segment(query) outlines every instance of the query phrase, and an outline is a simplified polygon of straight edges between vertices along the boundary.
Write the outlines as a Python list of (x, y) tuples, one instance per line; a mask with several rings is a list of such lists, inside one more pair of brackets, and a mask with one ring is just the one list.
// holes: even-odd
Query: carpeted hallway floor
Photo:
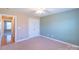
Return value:
[(4, 46), (5, 47), (0, 47), (0, 50), (78, 50), (79, 48), (70, 46), (69, 45), (58, 42), (51, 40), (48, 39), (44, 37), (38, 36), (40, 37), (31, 38), (31, 39), (20, 42), (10, 45)]

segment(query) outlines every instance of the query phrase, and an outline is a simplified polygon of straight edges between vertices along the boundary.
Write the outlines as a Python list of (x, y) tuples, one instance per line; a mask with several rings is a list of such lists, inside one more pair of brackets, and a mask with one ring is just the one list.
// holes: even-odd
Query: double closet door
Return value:
[(12, 16), (2, 16), (2, 24), (1, 22), (2, 28), (2, 32), (1, 45), (2, 46), (9, 44), (11, 44), (15, 42), (15, 24), (14, 17)]

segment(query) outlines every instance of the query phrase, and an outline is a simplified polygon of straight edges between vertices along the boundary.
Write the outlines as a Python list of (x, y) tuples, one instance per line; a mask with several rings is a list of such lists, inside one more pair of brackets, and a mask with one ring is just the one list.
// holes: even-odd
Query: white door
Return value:
[(40, 23), (40, 20), (35, 18), (29, 18), (29, 37), (32, 37), (39, 36), (39, 26), (40, 28), (39, 24), (40, 25), (39, 21)]

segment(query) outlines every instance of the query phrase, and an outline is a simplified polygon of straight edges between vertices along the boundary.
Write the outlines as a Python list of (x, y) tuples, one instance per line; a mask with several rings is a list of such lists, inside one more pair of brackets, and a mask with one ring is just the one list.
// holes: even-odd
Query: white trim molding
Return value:
[[(46, 38), (50, 40), (53, 40), (64, 44), (74, 47), (79, 48), (79, 46), (74, 44), (69, 43), (62, 41), (52, 38), (46, 36), (40, 35), (38, 35), (45, 38)], [(33, 37), (27, 37), (29, 38), (20, 39), (22, 40), (18, 40), (14, 43), (25, 41), (23, 40), (28, 40), (32, 38), (35, 38)], [(37, 37), (38, 37), (38, 36), (34, 36)]]
[(44, 37), (48, 39), (56, 41), (61, 43), (66, 44), (73, 47), (79, 48), (79, 46), (74, 44), (69, 43), (62, 41), (52, 38), (42, 35), (39, 36)]
[[(23, 40), (28, 40), (32, 38), (35, 38), (33, 37), (27, 37), (29, 38), (25, 38), (20, 40), (16, 40), (15, 43), (25, 41)], [(37, 37), (36, 35), (35, 37)]]

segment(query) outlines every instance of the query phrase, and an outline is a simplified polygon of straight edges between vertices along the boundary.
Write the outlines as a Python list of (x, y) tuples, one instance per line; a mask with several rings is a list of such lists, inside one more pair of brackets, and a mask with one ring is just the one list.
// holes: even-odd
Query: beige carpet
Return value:
[(20, 42), (16, 43), (11, 45), (12, 44), (2, 47), (0, 47), (1, 50), (78, 50), (79, 48), (73, 47), (66, 44), (65, 44), (51, 40), (50, 40), (46, 38), (42, 37), (38, 36), (40, 37), (31, 38), (31, 39)]

